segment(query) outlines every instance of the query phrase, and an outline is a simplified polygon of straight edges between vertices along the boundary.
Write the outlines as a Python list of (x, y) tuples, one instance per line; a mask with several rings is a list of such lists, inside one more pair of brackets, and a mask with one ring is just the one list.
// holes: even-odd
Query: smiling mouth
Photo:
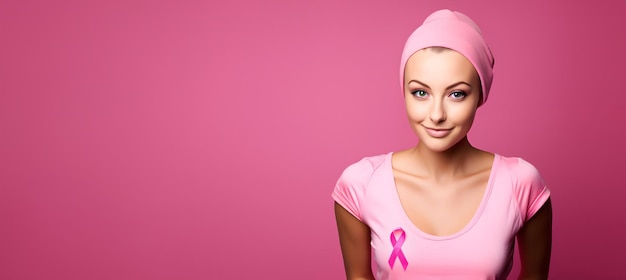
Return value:
[(431, 128), (426, 126), (422, 126), (428, 130), (435, 131), (448, 131), (453, 129), (451, 128)]
[(446, 136), (451, 132), (452, 128), (447, 129), (435, 128), (431, 128), (424, 126), (425, 130), (426, 129), (427, 134), (434, 138), (442, 138)]

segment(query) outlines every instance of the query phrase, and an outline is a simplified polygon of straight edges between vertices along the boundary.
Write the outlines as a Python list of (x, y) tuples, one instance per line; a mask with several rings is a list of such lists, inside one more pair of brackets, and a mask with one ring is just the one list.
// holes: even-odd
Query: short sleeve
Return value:
[(514, 185), (516, 199), (519, 207), (521, 219), (524, 223), (530, 219), (543, 205), (548, 199), (551, 193), (537, 169), (532, 164), (520, 158), (518, 160), (518, 165), (515, 173), (516, 181)]
[(361, 221), (363, 221), (363, 219), (361, 211), (362, 203), (367, 185), (373, 172), (373, 168), (371, 163), (365, 159), (350, 165), (344, 170), (339, 178), (331, 195), (334, 200), (355, 217)]

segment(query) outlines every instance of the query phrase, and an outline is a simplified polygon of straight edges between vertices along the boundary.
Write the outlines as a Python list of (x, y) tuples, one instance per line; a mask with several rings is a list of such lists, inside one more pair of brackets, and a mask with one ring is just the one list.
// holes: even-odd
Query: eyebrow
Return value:
[[(446, 87), (446, 90), (449, 90), (459, 85), (464, 84), (471, 88), (472, 88), (470, 84), (464, 81), (459, 81)], [(428, 85), (424, 83), (414, 79), (412, 80), (411, 80), (406, 84), (409, 84), (413, 82), (417, 83), (421, 85), (426, 88), (431, 89)]]

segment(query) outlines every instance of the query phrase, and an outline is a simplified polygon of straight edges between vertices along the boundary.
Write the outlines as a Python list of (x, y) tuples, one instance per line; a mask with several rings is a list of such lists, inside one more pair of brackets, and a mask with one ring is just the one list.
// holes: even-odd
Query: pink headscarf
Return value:
[(435, 46), (448, 48), (457, 51), (465, 57), (471, 62), (478, 73), (482, 87), (482, 101), (481, 105), (486, 102), (493, 79), (493, 74), (494, 58), (477, 25), (467, 16), (459, 12), (442, 9), (434, 12), (425, 19), (422, 25), (415, 30), (409, 37), (405, 45), (401, 58), (400, 79), (402, 91), (404, 92), (404, 72), (406, 63), (412, 54), (421, 49)]

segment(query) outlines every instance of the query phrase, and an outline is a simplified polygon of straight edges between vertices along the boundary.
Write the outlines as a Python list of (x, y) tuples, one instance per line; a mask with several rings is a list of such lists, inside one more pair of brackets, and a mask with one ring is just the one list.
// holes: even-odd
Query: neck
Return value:
[(479, 151), (472, 146), (467, 139), (466, 137), (448, 150), (440, 152), (429, 149), (420, 143), (414, 148), (412, 152), (416, 158), (419, 158), (420, 164), (428, 176), (438, 181), (447, 181), (457, 176), (462, 175), (467, 172), (468, 162), (471, 155)]

